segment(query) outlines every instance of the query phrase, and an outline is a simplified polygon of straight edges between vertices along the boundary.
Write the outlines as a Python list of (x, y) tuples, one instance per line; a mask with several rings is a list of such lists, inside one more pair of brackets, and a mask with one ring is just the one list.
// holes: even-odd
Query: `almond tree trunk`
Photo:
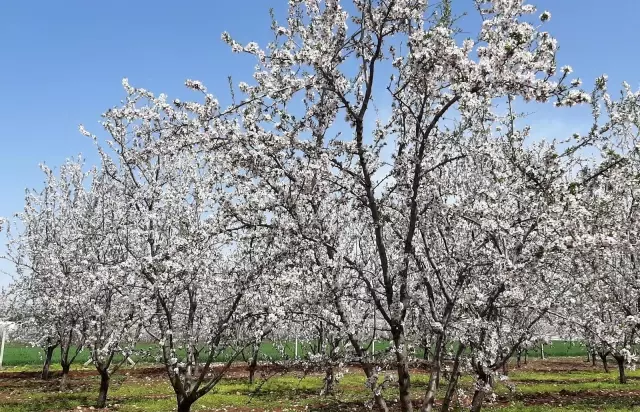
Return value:
[(252, 357), (250, 361), (249, 368), (249, 382), (252, 386), (254, 382), (254, 378), (257, 367), (257, 363), (259, 352), (259, 344), (258, 346), (253, 348), (252, 353)]
[(508, 368), (508, 364), (510, 359), (506, 359), (503, 364), (502, 367), (502, 374), (506, 376), (508, 376), (508, 372), (509, 372)]
[(427, 368), (427, 362), (429, 359), (429, 353), (430, 347), (429, 342), (425, 339), (423, 343), (423, 365), (426, 370)]
[(191, 411), (191, 407), (193, 403), (191, 400), (185, 398), (185, 399), (180, 400), (180, 397), (178, 400), (178, 405), (177, 412), (189, 412)]
[(62, 364), (62, 374), (60, 384), (60, 390), (62, 391), (66, 391), (69, 387), (68, 377), (70, 369), (70, 365), (68, 364)]
[(332, 365), (330, 364), (326, 369), (325, 373), (324, 382), (322, 393), (323, 395), (327, 396), (333, 394), (334, 389), (335, 379), (334, 369)]
[(460, 363), (461, 357), (464, 351), (465, 347), (463, 344), (460, 344), (457, 351), (451, 373), (451, 377), (442, 403), (441, 412), (448, 412), (451, 404), (452, 399), (456, 392), (458, 380), (461, 374), (459, 370)]
[(395, 346), (397, 376), (398, 380), (399, 398), (400, 407), (402, 412), (413, 412), (413, 407), (410, 392), (410, 377), (409, 368), (404, 339), (402, 327), (399, 325), (394, 325), (392, 328), (394, 347)]
[(439, 385), (440, 373), (442, 359), (442, 353), (444, 345), (444, 334), (439, 332), (435, 345), (431, 363), (430, 377), (422, 407), (420, 412), (432, 412), (434, 408), (437, 391)]
[(48, 346), (46, 349), (45, 354), (45, 358), (41, 375), (41, 379), (46, 380), (48, 380), (50, 376), (50, 368), (54, 351), (56, 347), (57, 346)]
[[(374, 402), (379, 411), (384, 412), (388, 412), (388, 408), (384, 399), (380, 393), (374, 387), (373, 394), (374, 398)], [(370, 364), (364, 364), (362, 367), (366, 377), (369, 379), (373, 376), (373, 366)]]
[(479, 412), (481, 409), (487, 392), (486, 388), (487, 386), (492, 387), (492, 381), (491, 376), (487, 374), (482, 370), (477, 370), (478, 375), (479, 379), (478, 382), (478, 386), (474, 394), (471, 407), (469, 412)]
[(399, 393), (400, 397), (399, 396), (401, 410), (404, 412), (413, 412), (413, 407), (410, 395), (410, 377), (408, 363), (405, 355), (401, 353), (397, 353), (396, 357), (397, 361), (397, 369)]
[(100, 385), (99, 394), (97, 402), (97, 408), (103, 408), (106, 406), (108, 390), (109, 390), (110, 376), (108, 370), (100, 370)]
[(609, 373), (609, 371), (607, 359), (607, 354), (605, 353), (600, 352), (599, 355), (603, 363), (603, 366), (605, 373)]
[(624, 356), (618, 355), (614, 355), (614, 359), (616, 360), (618, 366), (619, 376), (619, 383), (622, 384), (626, 384), (627, 380), (625, 370), (625, 361)]
[(324, 329), (323, 324), (321, 321), (320, 324), (318, 328), (318, 338), (317, 345), (316, 354), (320, 354), (323, 353), (324, 341)]

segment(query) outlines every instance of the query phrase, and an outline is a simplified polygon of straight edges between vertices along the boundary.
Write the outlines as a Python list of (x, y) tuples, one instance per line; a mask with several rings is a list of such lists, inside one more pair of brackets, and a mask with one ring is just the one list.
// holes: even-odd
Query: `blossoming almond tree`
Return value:
[[(121, 223), (119, 214), (122, 208), (106, 177), (95, 170), (84, 172), (82, 162), (69, 161), (61, 167), (60, 176), (55, 176), (51, 170), (44, 168), (48, 177), (46, 187), (41, 194), (30, 193), (24, 215), (20, 215), (24, 231), (10, 243), (10, 257), (16, 263), (19, 276), (12, 288), (14, 305), (12, 311), (20, 323), (21, 336), (23, 340), (30, 336), (47, 350), (43, 372), (46, 378), (53, 349), (60, 344), (63, 375), (61, 386), (65, 386), (70, 366), (84, 346), (88, 349), (101, 378), (97, 407), (105, 406), (110, 377), (128, 357), (139, 333), (138, 290), (132, 282), (132, 278), (117, 268), (126, 255), (125, 246), (118, 241), (112, 228)], [(125, 355), (115, 363), (114, 357), (119, 354)]]
[[(637, 334), (637, 312), (628, 308), (637, 298), (628, 281), (635, 272), (635, 157), (637, 137), (637, 95), (628, 89), (619, 100), (611, 100), (602, 77), (591, 96), (579, 90), (580, 80), (570, 80), (571, 67), (556, 68), (557, 41), (539, 27), (551, 17), (520, 0), (469, 1), (483, 21), (471, 37), (461, 41), (462, 20), (452, 15), (452, 0), (446, 0), (433, 7), (423, 0), (291, 0), (284, 26), (273, 20), (273, 41), (262, 48), (254, 41), (243, 46), (226, 33), (222, 36), (234, 51), (252, 54), (258, 60), (252, 84), (241, 82), (226, 109), (197, 81), (187, 80), (187, 86), (202, 95), (202, 101), (171, 101), (123, 82), (127, 95), (122, 105), (105, 112), (102, 124), (108, 135), (105, 143), (94, 136), (102, 164), (87, 177), (79, 163), (67, 162), (58, 179), (47, 169), (47, 186), (43, 194), (30, 194), (22, 221), (26, 231), (11, 243), (10, 254), (21, 275), (17, 285), (34, 314), (30, 317), (61, 345), (66, 371), (74, 356), (70, 348), (88, 346), (104, 382), (99, 403), (103, 407), (116, 353), (128, 355), (141, 329), (158, 343), (159, 356), (175, 393), (179, 412), (184, 412), (218, 383), (229, 366), (248, 347), (256, 348), (267, 335), (286, 341), (290, 324), (318, 327), (323, 341), (331, 339), (331, 351), (308, 361), (326, 367), (325, 390), (330, 391), (342, 361), (357, 361), (365, 373), (375, 406), (388, 410), (381, 392), (391, 381), (378, 375), (382, 366), (394, 365), (401, 410), (413, 411), (409, 365), (418, 345), (431, 346), (430, 375), (421, 410), (433, 411), (445, 364), (445, 352), (456, 349), (442, 408), (450, 408), (460, 374), (466, 369), (476, 377), (471, 409), (479, 412), (501, 366), (536, 333), (535, 326), (580, 294), (582, 304), (600, 297), (608, 303), (588, 319), (625, 365)], [(530, 101), (568, 106), (591, 101), (595, 120), (590, 132), (574, 139), (531, 143), (527, 129), (518, 130), (514, 105)], [(368, 351), (375, 332), (387, 333), (392, 343), (388, 354), (372, 356)], [(600, 149), (602, 158), (589, 164), (582, 154)], [(600, 125), (600, 104), (606, 108), (607, 120)], [(600, 203), (614, 203), (613, 214)]]
[[(420, 271), (416, 272), (414, 294), (419, 297), (418, 305), (432, 320), (437, 338), (432, 363), (432, 380), (426, 397), (432, 403), (441, 367), (439, 361), (445, 344), (456, 341), (459, 350), (454, 366), (454, 373), (467, 352), (480, 388), (490, 385), (493, 375), (531, 334), (534, 326), (552, 307), (565, 288), (562, 263), (563, 249), (558, 247), (555, 233), (560, 222), (572, 219), (575, 213), (561, 198), (568, 191), (563, 170), (558, 168), (558, 155), (551, 148), (540, 145), (525, 150), (520, 137), (510, 132), (503, 139), (498, 133), (474, 148), (467, 148), (466, 156), (455, 164), (443, 166), (436, 185), (424, 201), (431, 203), (434, 213), (420, 222), (417, 229), (421, 239), (411, 255)], [(451, 381), (442, 407), (447, 409), (455, 388), (455, 381)], [(474, 408), (480, 408), (485, 389), (474, 394)]]
[(562, 320), (583, 336), (592, 352), (595, 365), (595, 353), (599, 354), (607, 371), (607, 356), (613, 356), (618, 366), (620, 383), (626, 383), (625, 367), (634, 367), (637, 359), (634, 348), (638, 341), (638, 303), (640, 296), (637, 283), (637, 199), (639, 187), (638, 177), (639, 163), (638, 153), (640, 92), (634, 92), (628, 84), (624, 83), (619, 99), (615, 99), (609, 94), (606, 75), (596, 79), (596, 86), (592, 95), (592, 112), (594, 121), (589, 133), (590, 138), (596, 143), (597, 153), (591, 161), (583, 163), (579, 169), (572, 190), (579, 206), (584, 210), (583, 217), (578, 223), (583, 226), (576, 234), (574, 260), (579, 272), (574, 276), (575, 282), (566, 299)]
[(582, 246), (577, 260), (581, 273), (574, 289), (574, 305), (579, 309), (574, 312), (574, 324), (581, 329), (587, 342), (600, 356), (607, 371), (607, 356), (612, 356), (617, 363), (620, 383), (626, 383), (625, 368), (633, 367), (638, 359), (634, 349), (639, 341), (638, 330), (640, 326), (640, 290), (637, 280), (637, 247), (638, 223), (637, 198), (640, 188), (635, 160), (631, 156), (623, 165), (608, 171), (590, 184), (589, 190), (582, 199), (585, 208), (590, 212), (584, 221), (585, 227)]
[(58, 344), (60, 349), (60, 361), (62, 369), (61, 389), (66, 389), (70, 366), (83, 349), (86, 342), (86, 319), (83, 315), (86, 305), (84, 275), (86, 268), (85, 251), (81, 243), (83, 215), (86, 211), (88, 191), (85, 186), (94, 172), (83, 172), (83, 162), (79, 161), (69, 161), (60, 167), (59, 177), (48, 167), (42, 167), (46, 177), (45, 187), (41, 192), (31, 191), (27, 194), (24, 212), (18, 215), (20, 228), (14, 230), (22, 229), (16, 236), (10, 235), (7, 257), (16, 265), (17, 278), (13, 287), (20, 300), (30, 311), (20, 310), (22, 316), (21, 323), (26, 323), (24, 330), (34, 327), (38, 328), (49, 349)]
[[(226, 33), (222, 36), (234, 50), (255, 55), (258, 61), (254, 85), (241, 84), (240, 89), (246, 96), (239, 111), (246, 143), (267, 166), (254, 168), (256, 176), (275, 173), (290, 181), (301, 178), (312, 183), (312, 171), (300, 176), (291, 172), (296, 163), (330, 169), (328, 176), (314, 184), (328, 186), (327, 191), (343, 197), (342, 203), (355, 206), (366, 224), (362, 231), (372, 236), (376, 262), (355, 263), (352, 268), (366, 287), (368, 297), (388, 326), (393, 340), (402, 410), (412, 410), (408, 364), (409, 352), (404, 322), (413, 301), (410, 274), (414, 269), (412, 255), (420, 236), (418, 226), (432, 211), (426, 200), (440, 169), (469, 155), (456, 141), (461, 135), (484, 133), (484, 120), (473, 122), (478, 113), (489, 114), (494, 101), (509, 94), (529, 100), (545, 101), (555, 96), (560, 106), (584, 102), (588, 97), (564, 84), (568, 69), (556, 75), (555, 54), (557, 47), (555, 40), (526, 19), (536, 10), (520, 1), (502, 0), (477, 3), (484, 20), (475, 40), (456, 41), (457, 27), (448, 1), (436, 9), (429, 8), (426, 2), (417, 0), (355, 1), (344, 7), (340, 1), (309, 1), (291, 1), (286, 26), (273, 25), (275, 40), (262, 49), (254, 42), (243, 46)], [(389, 106), (390, 119), (376, 119), (374, 109)], [(433, 394), (429, 394), (425, 406), (431, 408)], [(542, 13), (541, 20), (546, 21), (550, 14)], [(456, 128), (449, 120), (460, 119)], [(430, 389), (438, 381), (434, 375)], [(441, 301), (434, 296), (433, 305)]]
[(42, 380), (48, 380), (50, 377), (50, 369), (54, 352), (58, 345), (55, 334), (51, 333), (51, 329), (47, 322), (50, 317), (41, 308), (37, 310), (33, 307), (27, 293), (19, 287), (21, 282), (13, 280), (15, 282), (9, 285), (3, 296), (3, 312), (8, 319), (16, 323), (16, 329), (13, 334), (13, 339), (26, 345), (41, 348), (43, 353), (43, 368), (40, 376)]
[[(254, 204), (260, 204), (260, 196), (228, 159), (229, 144), (221, 141), (219, 149), (204, 151), (194, 147), (176, 152), (163, 150), (161, 137), (190, 139), (212, 128), (215, 101), (207, 94), (203, 104), (175, 102), (167, 104), (165, 96), (156, 97), (146, 90), (133, 88), (124, 81), (127, 97), (122, 107), (113, 108), (105, 113), (103, 125), (109, 136), (106, 147), (98, 146), (104, 169), (124, 200), (123, 217), (116, 234), (128, 256), (119, 269), (135, 277), (136, 287), (144, 289), (141, 305), (148, 322), (145, 331), (158, 342), (162, 361), (176, 395), (179, 412), (188, 411), (193, 403), (215, 386), (238, 355), (252, 340), (236, 342), (235, 326), (245, 324), (256, 332), (251, 339), (261, 337), (272, 318), (263, 310), (245, 311), (262, 275), (270, 266), (269, 250), (272, 240), (262, 231), (255, 229), (266, 218)], [(224, 367), (214, 369), (213, 363), (224, 355)], [(197, 91), (203, 89), (196, 83), (188, 84)]]
[(82, 216), (82, 236), (77, 238), (85, 251), (86, 271), (82, 274), (85, 285), (84, 292), (86, 304), (84, 309), (86, 346), (90, 352), (90, 358), (100, 376), (100, 389), (97, 404), (98, 409), (105, 407), (111, 378), (123, 364), (129, 361), (140, 333), (144, 312), (141, 306), (143, 291), (138, 285), (135, 275), (122, 269), (127, 259), (127, 244), (118, 237), (119, 233), (115, 228), (120, 227), (126, 220), (126, 209), (123, 205), (121, 193), (106, 174), (100, 173), (93, 178), (88, 195), (86, 209)]

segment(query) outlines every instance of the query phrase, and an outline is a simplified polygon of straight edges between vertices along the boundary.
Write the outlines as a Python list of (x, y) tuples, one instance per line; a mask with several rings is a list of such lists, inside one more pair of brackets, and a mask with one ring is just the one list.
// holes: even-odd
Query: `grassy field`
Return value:
[[(38, 348), (26, 346), (22, 344), (12, 343), (6, 344), (3, 365), (8, 366), (33, 365), (38, 365), (42, 364), (44, 354), (42, 350)], [(563, 341), (554, 341), (549, 345), (545, 345), (544, 350), (546, 356), (555, 357), (578, 356), (586, 356), (585, 347), (578, 343)], [(279, 360), (282, 356), (279, 350), (271, 343), (263, 343), (260, 349), (261, 355), (271, 357)], [(140, 344), (136, 347), (142, 352), (155, 352), (158, 350), (151, 344)], [(77, 357), (75, 363), (81, 364), (87, 362), (89, 355), (86, 350), (80, 353)], [(295, 343), (286, 344), (285, 353), (288, 357), (293, 357), (295, 352)], [(384, 351), (389, 346), (388, 342), (382, 341), (375, 344), (376, 352)], [(154, 360), (151, 358), (133, 354), (132, 358), (137, 362), (150, 362)], [(309, 346), (303, 343), (299, 343), (298, 352), (300, 357), (308, 350)], [(60, 356), (58, 350), (55, 350), (53, 358), (53, 366), (58, 365)], [(540, 356), (540, 350), (537, 348), (529, 351), (529, 356), (533, 358)]]
[[(495, 400), (487, 405), (486, 410), (507, 412), (574, 411), (631, 411), (640, 408), (640, 372), (629, 371), (629, 384), (619, 385), (614, 372), (607, 374), (579, 358), (565, 357), (531, 361), (520, 369), (511, 369), (508, 386), (503, 383), (497, 384)], [(191, 410), (196, 411), (353, 411), (366, 410), (363, 405), (367, 398), (367, 392), (364, 387), (364, 377), (356, 367), (348, 370), (338, 386), (336, 395), (327, 397), (319, 395), (322, 384), (322, 374), (313, 374), (303, 377), (299, 372), (277, 375), (249, 386), (244, 367), (240, 366), (218, 385), (214, 391), (198, 401)], [(0, 374), (0, 412), (42, 412), (90, 410), (97, 396), (98, 380), (93, 370), (77, 365), (72, 373), (71, 392), (58, 392), (56, 379), (44, 382), (24, 372), (35, 367), (9, 368)], [(128, 369), (114, 378), (109, 398), (109, 411), (132, 412), (165, 412), (175, 410), (174, 396), (164, 374), (158, 369), (139, 369)], [(424, 392), (428, 377), (424, 372), (415, 371), (412, 375), (412, 391), (417, 407)], [(395, 406), (393, 389), (385, 393), (391, 407)], [(462, 385), (471, 389), (472, 381), (468, 377), (463, 379)]]
[[(3, 364), (5, 366), (40, 365), (43, 363), (44, 353), (42, 349), (36, 347), (32, 347), (16, 343), (10, 343), (5, 346), (5, 352)], [(140, 352), (131, 356), (134, 361), (146, 363), (154, 362), (154, 357), (147, 354), (158, 354), (158, 347), (152, 344), (148, 344), (141, 343), (135, 348)], [(281, 352), (271, 343), (262, 343), (260, 350), (261, 356), (272, 357), (279, 360), (283, 357)], [(79, 364), (85, 363), (89, 359), (89, 354), (87, 350), (83, 350), (77, 356), (74, 363)], [(295, 344), (287, 344), (284, 349), (285, 356), (293, 357), (295, 353)], [(57, 347), (52, 358), (52, 368), (59, 364), (60, 358), (60, 353)], [(306, 346), (300, 343), (298, 348), (299, 354), (302, 354)], [(219, 357), (219, 361), (225, 360), (224, 357)], [(247, 350), (247, 356), (249, 355)]]
[[(544, 347), (547, 360), (540, 360), (539, 349), (530, 351), (528, 364), (516, 369), (512, 363), (508, 382), (497, 384), (495, 399), (487, 405), (486, 410), (507, 412), (518, 411), (580, 411), (584, 410), (615, 411), (640, 410), (640, 372), (629, 371), (629, 384), (619, 385), (614, 369), (608, 374), (603, 372), (600, 363), (595, 367), (585, 361), (585, 347), (569, 342), (557, 341)], [(368, 398), (368, 393), (364, 386), (364, 376), (357, 367), (347, 368), (334, 396), (320, 396), (323, 375), (318, 373), (304, 376), (299, 372), (266, 375), (258, 373), (258, 382), (252, 386), (248, 383), (246, 365), (240, 362), (216, 388), (193, 406), (192, 411), (331, 411), (355, 411), (366, 410), (363, 405)], [(5, 368), (0, 371), (0, 412), (42, 412), (91, 410), (96, 400), (99, 381), (94, 368), (81, 365), (88, 359), (86, 351), (81, 353), (72, 369), (70, 392), (59, 392), (58, 376), (44, 382), (37, 377), (43, 357), (38, 349), (10, 343), (5, 349)], [(162, 369), (150, 365), (145, 358), (137, 366), (124, 369), (114, 377), (109, 395), (109, 411), (134, 412), (163, 412), (175, 410), (174, 395)], [(424, 371), (415, 370), (412, 374), (412, 392), (417, 406), (420, 402), (429, 377)], [(263, 354), (277, 359), (282, 355), (272, 343), (264, 343), (260, 349)], [(384, 395), (394, 411), (396, 390), (392, 387)], [(471, 377), (463, 377), (461, 384), (470, 390), (473, 384)], [(293, 356), (295, 349), (293, 344), (286, 346), (286, 356)], [(56, 352), (52, 371), (59, 371), (58, 359), (60, 355)], [(382, 351), (388, 346), (383, 342), (376, 342), (376, 349)], [(302, 355), (308, 347), (301, 344), (297, 352)], [(142, 344), (139, 349), (146, 350), (154, 347)], [(460, 399), (462, 406), (470, 400)]]

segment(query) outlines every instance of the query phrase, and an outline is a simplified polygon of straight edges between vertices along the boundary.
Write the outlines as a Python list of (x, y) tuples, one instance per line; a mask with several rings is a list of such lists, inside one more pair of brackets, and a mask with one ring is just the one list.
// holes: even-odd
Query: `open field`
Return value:
[[(3, 366), (43, 365), (44, 353), (42, 349), (17, 343), (14, 343), (6, 345)], [(281, 352), (273, 343), (263, 343), (260, 348), (260, 355), (262, 359), (272, 359), (281, 360), (285, 356), (291, 358), (295, 357), (295, 343), (286, 344)], [(130, 357), (137, 363), (154, 363), (154, 357), (148, 354), (154, 354), (158, 353), (157, 346), (147, 343), (141, 343), (136, 346), (137, 353), (135, 353)], [(80, 364), (85, 363), (89, 358), (89, 352), (85, 350), (79, 353), (73, 363)], [(53, 354), (51, 370), (59, 369), (60, 353), (57, 347)], [(309, 346), (299, 342), (298, 347), (299, 354), (303, 353), (309, 349)], [(381, 351), (388, 347), (388, 342), (376, 343), (376, 350)], [(221, 362), (226, 360), (224, 355), (216, 359)], [(250, 356), (249, 350), (246, 350), (246, 357)]]
[[(629, 384), (623, 385), (617, 384), (615, 371), (605, 374), (599, 364), (595, 368), (581, 357), (563, 357), (565, 358), (533, 359), (519, 369), (511, 368), (509, 383), (516, 385), (513, 391), (504, 383), (497, 384), (495, 401), (487, 405), (486, 410), (509, 412), (514, 411), (630, 411), (640, 409), (640, 371), (629, 371)], [(350, 368), (340, 382), (335, 395), (327, 397), (319, 395), (322, 384), (322, 374), (312, 374), (303, 377), (300, 372), (281, 373), (262, 371), (263, 376), (272, 376), (267, 380), (261, 380), (249, 386), (244, 365), (238, 364), (214, 391), (198, 401), (193, 407), (194, 411), (341, 411), (353, 411), (366, 410), (363, 405), (367, 398), (363, 376), (357, 368)], [(10, 367), (0, 373), (0, 412), (43, 412), (88, 410), (94, 404), (98, 388), (98, 380), (94, 369), (77, 365), (72, 372), (71, 391), (62, 393), (58, 391), (58, 383), (55, 377), (49, 381), (40, 381), (37, 376), (38, 367), (34, 366)], [(142, 367), (124, 370), (113, 378), (108, 411), (133, 412), (162, 412), (175, 410), (174, 396), (161, 368)], [(419, 405), (428, 377), (424, 371), (414, 371), (412, 375), (413, 399)], [(392, 389), (386, 394), (390, 404), (394, 406)], [(462, 381), (463, 386), (469, 387), (473, 382), (467, 378)]]
[[(3, 366), (10, 366), (35, 365), (41, 365), (43, 360), (44, 353), (40, 348), (27, 346), (16, 343), (9, 343), (5, 348)], [(551, 357), (582, 356), (586, 356), (586, 352), (584, 346), (578, 343), (563, 341), (554, 341), (549, 345), (544, 346), (545, 355)], [(265, 356), (280, 360), (281, 355), (278, 349), (276, 349), (272, 343), (262, 343), (260, 350), (261, 356)], [(289, 357), (293, 357), (295, 352), (295, 343), (286, 344), (284, 353)], [(87, 361), (89, 355), (87, 351), (83, 351), (77, 357), (75, 363), (81, 364)], [(375, 344), (376, 352), (383, 351), (389, 346), (389, 342), (381, 341)], [(54, 371), (59, 362), (59, 351), (55, 350), (52, 361), (52, 369)], [(147, 351), (154, 348), (152, 344), (140, 344), (136, 347), (141, 351)], [(136, 361), (149, 362), (151, 359), (136, 354), (131, 357)], [(529, 357), (534, 358), (540, 356), (540, 350), (537, 348), (529, 351)], [(304, 353), (309, 347), (300, 342), (298, 349), (300, 354)]]

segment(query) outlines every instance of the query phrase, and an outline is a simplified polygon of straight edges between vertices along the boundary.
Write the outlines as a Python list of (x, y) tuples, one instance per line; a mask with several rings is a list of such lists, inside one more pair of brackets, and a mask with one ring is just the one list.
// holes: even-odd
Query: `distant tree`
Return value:
[[(144, 331), (158, 343), (160, 352), (159, 360), (164, 364), (170, 382), (175, 392), (179, 412), (189, 411), (192, 405), (215, 386), (241, 352), (261, 337), (278, 316), (273, 301), (261, 308), (251, 307), (252, 295), (259, 294), (262, 276), (272, 267), (271, 246), (274, 242), (267, 231), (260, 228), (266, 217), (255, 205), (262, 201), (251, 181), (242, 179), (241, 170), (228, 160), (231, 146), (223, 143), (216, 149), (203, 151), (196, 147), (173, 152), (164, 148), (161, 137), (189, 139), (215, 129), (216, 104), (210, 95), (206, 95), (204, 104), (175, 102), (169, 105), (163, 95), (156, 97), (146, 90), (133, 88), (125, 81), (126, 99), (121, 107), (110, 109), (104, 116), (103, 126), (109, 135), (107, 147), (98, 146), (105, 174), (115, 187), (122, 204), (114, 234), (116, 251), (125, 255), (117, 269), (132, 280), (125, 283), (128, 287), (139, 289), (142, 317), (148, 320)], [(234, 332), (242, 324), (254, 333), (240, 341)], [(225, 363), (221, 368), (214, 368), (214, 363), (221, 360)], [(199, 90), (202, 86), (188, 82), (191, 88)]]
[[(19, 300), (15, 301), (16, 314), (23, 325), (19, 330), (32, 334), (36, 333), (43, 339), (37, 339), (32, 342), (42, 346), (48, 354), (57, 345), (60, 350), (60, 361), (62, 369), (61, 389), (67, 389), (70, 366), (85, 346), (87, 322), (83, 316), (86, 306), (83, 278), (86, 268), (86, 257), (81, 244), (77, 240), (82, 237), (82, 215), (86, 212), (88, 192), (85, 186), (93, 172), (82, 171), (83, 163), (80, 158), (78, 161), (69, 161), (62, 166), (57, 177), (49, 167), (41, 166), (46, 178), (45, 187), (41, 192), (31, 191), (27, 192), (25, 210), (18, 215), (19, 223), (15, 224), (23, 229), (18, 233), (11, 232), (7, 256), (16, 266), (17, 277), (12, 287)], [(48, 374), (48, 366), (45, 360), (43, 378)]]

